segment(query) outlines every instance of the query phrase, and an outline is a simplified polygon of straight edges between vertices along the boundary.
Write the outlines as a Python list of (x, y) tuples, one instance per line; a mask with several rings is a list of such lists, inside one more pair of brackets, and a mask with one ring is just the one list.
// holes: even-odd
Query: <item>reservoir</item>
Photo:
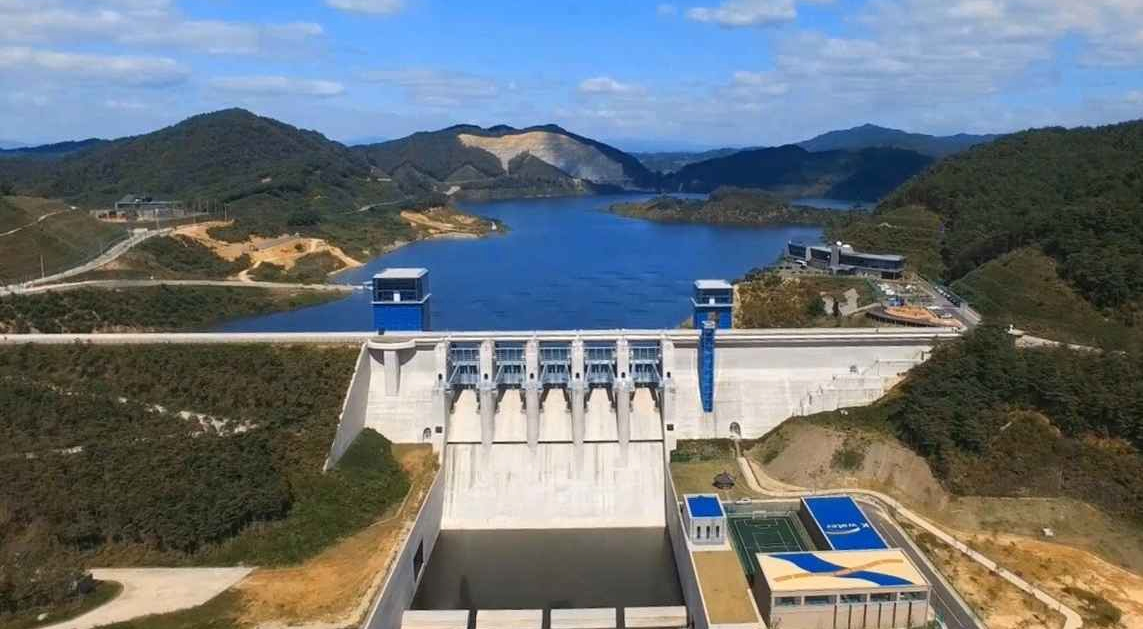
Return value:
[(661, 528), (633, 529), (507, 530), (442, 530), (412, 605), (412, 609), (535, 609), (682, 605), (683, 598), (667, 532)]
[[(337, 276), (335, 282), (363, 283), (385, 267), (423, 267), (430, 270), (432, 326), (439, 330), (608, 329), (674, 328), (688, 317), (694, 280), (708, 278), (737, 279), (753, 268), (774, 263), (788, 240), (819, 241), (821, 229), (803, 226), (744, 227), (657, 223), (610, 214), (607, 209), (614, 203), (640, 201), (653, 196), (629, 194), (538, 199), (459, 204), (462, 210), (502, 221), (507, 227), (507, 234), (479, 239), (430, 240), (414, 243)], [(345, 299), (315, 307), (230, 322), (216, 329), (227, 332), (369, 331), (372, 323), (368, 294), (361, 292)]]

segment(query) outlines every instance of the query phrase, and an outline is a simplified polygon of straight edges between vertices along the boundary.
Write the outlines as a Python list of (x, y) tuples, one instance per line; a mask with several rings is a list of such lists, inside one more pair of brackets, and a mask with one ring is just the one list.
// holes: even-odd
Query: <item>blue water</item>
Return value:
[[(689, 316), (693, 280), (704, 278), (736, 279), (751, 269), (773, 263), (788, 240), (819, 241), (822, 230), (804, 226), (748, 228), (684, 224), (663, 224), (617, 216), (606, 211), (615, 202), (644, 200), (651, 195), (618, 195), (460, 204), (465, 211), (504, 221), (509, 233), (481, 239), (424, 241), (411, 244), (338, 276), (336, 282), (362, 283), (384, 267), (424, 267), (430, 270), (433, 328), (441, 330), (599, 329), (676, 327)], [(363, 291), (345, 299), (315, 307), (230, 322), (217, 329), (224, 331), (342, 331), (369, 330), (372, 320), (368, 295)]]
[(823, 198), (800, 198), (792, 201), (792, 205), (798, 205), (822, 209), (836, 210), (867, 209), (874, 207), (876, 204), (862, 201), (854, 201)]

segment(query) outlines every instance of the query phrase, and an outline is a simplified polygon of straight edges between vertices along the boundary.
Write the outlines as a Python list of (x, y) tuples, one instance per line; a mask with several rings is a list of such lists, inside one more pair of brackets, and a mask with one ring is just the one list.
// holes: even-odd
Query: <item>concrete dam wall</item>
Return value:
[(909, 368), (925, 360), (936, 342), (957, 337), (956, 331), (939, 329), (724, 330), (703, 338), (699, 332), (682, 330), (574, 332), (418, 333), (379, 336), (367, 342), (354, 373), (329, 459), (332, 465), (363, 428), (372, 428), (397, 443), (431, 443), (441, 457), (445, 478), (443, 528), (550, 528), (663, 526), (664, 457), (679, 439), (761, 437), (789, 417), (869, 403), (881, 397)]
[(650, 441), (629, 443), (626, 454), (617, 442), (587, 443), (579, 447), (569, 443), (540, 443), (534, 451), (526, 444), (496, 444), (487, 449), (479, 444), (449, 444), (444, 451), (444, 470), (446, 481), (443, 529), (525, 529), (661, 527), (665, 525), (663, 494), (663, 443)]

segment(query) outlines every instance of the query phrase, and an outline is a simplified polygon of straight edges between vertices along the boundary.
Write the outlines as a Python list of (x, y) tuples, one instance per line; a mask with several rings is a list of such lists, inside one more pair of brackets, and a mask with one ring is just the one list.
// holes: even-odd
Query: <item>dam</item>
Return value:
[[(437, 452), (442, 467), (367, 626), (376, 629), (416, 628), (421, 614), (456, 612), (452, 606), (496, 609), (618, 606), (605, 592), (622, 592), (620, 585), (569, 592), (567, 583), (586, 583), (586, 576), (548, 583), (527, 577), (536, 574), (614, 574), (618, 566), (599, 561), (599, 553), (581, 552), (558, 556), (542, 549), (558, 547), (584, 548), (593, 530), (600, 538), (661, 539), (679, 515), (667, 463), (678, 439), (760, 438), (789, 417), (867, 404), (878, 399), (912, 367), (926, 360), (935, 343), (959, 336), (955, 330), (891, 328), (746, 330), (695, 330), (535, 331), (519, 332), (394, 332), (370, 338), (361, 349), (326, 466), (332, 466), (364, 428), (374, 429), (396, 443), (428, 443)], [(643, 551), (601, 553), (621, 560), (623, 566), (645, 566), (654, 587), (631, 594), (632, 616), (680, 608), (675, 591), (687, 592), (685, 577), (663, 569), (662, 548), (646, 541), (629, 545)], [(490, 574), (479, 567), (487, 562), (504, 588), (487, 589)], [(695, 618), (691, 596), (684, 596), (688, 617)], [(493, 562), (484, 553), (505, 548)], [(509, 587), (515, 577), (530, 587)], [(434, 564), (434, 545), (443, 550)], [(430, 614), (427, 627), (440, 619)], [(678, 566), (680, 550), (671, 550)]]
[[(365, 624), (370, 629), (546, 629), (680, 628), (732, 624), (761, 627), (757, 609), (741, 603), (714, 621), (698, 585), (697, 565), (726, 560), (711, 554), (696, 564), (694, 540), (684, 533), (679, 504), (668, 465), (678, 440), (759, 438), (788, 418), (872, 403), (898, 382), (908, 370), (926, 360), (935, 344), (960, 334), (947, 328), (835, 328), (756, 330), (732, 329), (734, 287), (720, 279), (695, 281), (693, 329), (431, 332), (428, 272), (424, 269), (389, 269), (373, 278), (374, 328), (385, 331), (363, 343), (325, 466), (330, 470), (363, 430), (372, 429), (395, 443), (431, 445), (441, 466)], [(715, 538), (726, 528), (715, 522)]]

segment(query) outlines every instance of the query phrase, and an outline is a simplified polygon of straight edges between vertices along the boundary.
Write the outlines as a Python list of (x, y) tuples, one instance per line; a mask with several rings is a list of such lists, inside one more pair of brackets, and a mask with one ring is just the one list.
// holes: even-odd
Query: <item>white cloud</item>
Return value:
[(1143, 105), (1143, 91), (1131, 91), (1126, 95), (1125, 99), (1128, 103), (1137, 104)]
[(403, 0), (325, 0), (326, 5), (339, 10), (377, 15), (390, 15), (400, 11), (404, 8), (404, 4)]
[(167, 86), (185, 81), (190, 72), (173, 59), (162, 57), (148, 57), (81, 54), (35, 49), (27, 47), (2, 47), (0, 51), (0, 67), (13, 73), (29, 72), (41, 79), (46, 75), (57, 75), (67, 79), (128, 86)]
[(411, 100), (419, 104), (432, 106), (447, 107), (455, 106), (468, 101), (490, 99), (500, 95), (500, 87), (496, 82), (490, 79), (465, 73), (442, 70), (424, 69), (401, 69), (399, 70), (377, 70), (365, 72), (360, 76), (363, 80), (402, 88)]
[(657, 5), (656, 10), (659, 16), (675, 16), (678, 12), (678, 7), (673, 4), (665, 4), (667, 3)]
[(624, 83), (607, 76), (601, 76), (583, 80), (578, 87), (579, 93), (586, 95), (625, 96), (636, 96), (644, 94), (647, 91), (642, 86), (630, 83)]
[(158, 49), (184, 49), (213, 54), (253, 54), (288, 49), (302, 42), (321, 36), (325, 32), (319, 24), (307, 22), (257, 24), (211, 20), (192, 20), (184, 16), (171, 0), (0, 0), (0, 41), (24, 43), (72, 43), (78, 40), (91, 40)]
[(325, 97), (338, 96), (345, 92), (344, 85), (333, 81), (300, 79), (282, 76), (247, 76), (245, 77), (224, 77), (211, 80), (209, 85), (218, 90), (230, 93), (257, 96), (304, 96)]
[(774, 72), (760, 72), (736, 71), (733, 75), (731, 90), (743, 95), (768, 96), (778, 96), (786, 94), (789, 90), (789, 85), (782, 81)]
[(696, 7), (687, 11), (687, 17), (695, 21), (713, 23), (726, 27), (737, 27), (760, 26), (792, 21), (798, 16), (794, 0), (727, 0), (717, 7)]

